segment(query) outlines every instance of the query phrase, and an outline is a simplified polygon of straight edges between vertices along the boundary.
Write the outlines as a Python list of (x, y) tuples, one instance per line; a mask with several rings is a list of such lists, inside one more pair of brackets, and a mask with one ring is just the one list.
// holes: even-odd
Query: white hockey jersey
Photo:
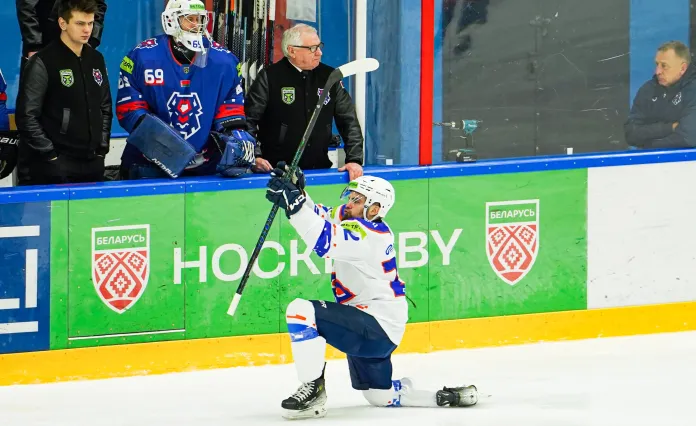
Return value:
[(408, 307), (405, 296), (405, 284), (399, 279), (394, 244), (394, 236), (386, 222), (372, 222), (361, 219), (341, 219), (345, 205), (332, 209), (315, 203), (307, 195), (307, 200), (300, 211), (290, 217), (290, 222), (304, 241), (310, 247), (321, 257), (333, 259), (333, 271), (331, 275), (332, 286), (336, 302), (356, 307), (369, 314), (376, 319), (393, 343), (400, 344), (408, 318)]

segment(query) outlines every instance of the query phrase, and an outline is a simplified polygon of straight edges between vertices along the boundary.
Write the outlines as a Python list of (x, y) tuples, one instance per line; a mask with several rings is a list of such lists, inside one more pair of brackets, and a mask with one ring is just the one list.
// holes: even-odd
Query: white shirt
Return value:
[(399, 280), (396, 261), (397, 257), (394, 245), (394, 236), (386, 222), (372, 222), (362, 219), (341, 219), (345, 205), (332, 209), (314, 203), (307, 194), (307, 200), (300, 210), (290, 217), (290, 223), (309, 247), (313, 248), (320, 257), (333, 259), (332, 288), (337, 302), (358, 308), (375, 318), (382, 327), (392, 342), (398, 345), (401, 341), (408, 318), (408, 307), (405, 296), (405, 287), (403, 282)]

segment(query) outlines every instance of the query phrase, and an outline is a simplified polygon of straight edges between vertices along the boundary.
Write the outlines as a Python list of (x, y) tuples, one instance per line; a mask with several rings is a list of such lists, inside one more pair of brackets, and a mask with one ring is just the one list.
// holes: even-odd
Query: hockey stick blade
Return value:
[(341, 79), (347, 77), (360, 73), (365, 73), (374, 71), (379, 68), (379, 63), (377, 59), (371, 58), (363, 58), (344, 64), (337, 68), (341, 73)]
[[(376, 59), (370, 58), (363, 58), (343, 65), (333, 70), (329, 76), (300, 142), (288, 172), (283, 175), (282, 179), (289, 180), (296, 170), (313, 129), (326, 100), (333, 85), (344, 78), (360, 73), (365, 73), (373, 71), (379, 67), (379, 63)], [(241, 298), (242, 293), (248, 281), (249, 277), (267, 237), (279, 208), (279, 204), (274, 204), (264, 225), (263, 229), (252, 254), (249, 259), (244, 273), (239, 284), (233, 299), (227, 311), (228, 316), (234, 316)]]

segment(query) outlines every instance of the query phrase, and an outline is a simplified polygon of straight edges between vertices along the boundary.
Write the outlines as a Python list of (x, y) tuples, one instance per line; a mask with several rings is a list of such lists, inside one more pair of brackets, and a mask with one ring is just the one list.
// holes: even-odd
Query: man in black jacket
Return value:
[(681, 42), (671, 40), (659, 47), (655, 58), (656, 66), (655, 75), (640, 88), (636, 96), (627, 121), (624, 126), (626, 141), (629, 146), (648, 149), (673, 148), (688, 148), (696, 146), (696, 67), (690, 64), (691, 60), (689, 48)]
[[(268, 172), (281, 160), (290, 163), (294, 156), (317, 103), (321, 92), (333, 68), (320, 62), (323, 46), (314, 28), (304, 24), (299, 24), (285, 31), (281, 46), (286, 57), (261, 71), (252, 85), (245, 101), (245, 112), (249, 132), (257, 138), (256, 164), (255, 171)], [(332, 124), (334, 119), (345, 146), (346, 165), (338, 171), (348, 171), (351, 180), (362, 175), (363, 153), (363, 137), (351, 97), (341, 83), (333, 86), (312, 132), (300, 162), (301, 169), (319, 169), (330, 168), (332, 164), (328, 157), (328, 150), (332, 137)]]
[(29, 176), (20, 176), (20, 185), (103, 181), (104, 157), (108, 153), (112, 118), (112, 102), (104, 57), (88, 45), (97, 8), (96, 0), (65, 0), (61, 5), (58, 22), (62, 32), (60, 38), (39, 51), (28, 60), (19, 91), (16, 115), (17, 126), (20, 133), (20, 162), (29, 172)]
[[(61, 31), (58, 24), (58, 10), (62, 0), (16, 0), (17, 15), (23, 44), (22, 53), (24, 59), (28, 58), (39, 50), (60, 37)], [(105, 15), (107, 7), (105, 0), (97, 0), (97, 9), (91, 35), (89, 41), (90, 46), (95, 49), (100, 45), (104, 24)]]

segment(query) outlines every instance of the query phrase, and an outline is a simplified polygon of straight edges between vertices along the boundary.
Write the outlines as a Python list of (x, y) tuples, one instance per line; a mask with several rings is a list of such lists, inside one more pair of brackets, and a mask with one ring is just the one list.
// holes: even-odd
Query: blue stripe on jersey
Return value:
[(383, 271), (386, 273), (396, 270), (397, 266), (396, 258), (392, 256), (389, 260), (382, 262), (383, 267)]
[(391, 280), (390, 285), (394, 293), (395, 298), (396, 297), (400, 297), (405, 296), (406, 292), (405, 285), (405, 283), (399, 279), (398, 275), (397, 273), (396, 279), (392, 281)]
[(319, 336), (317, 329), (303, 324), (290, 323), (288, 326), (288, 330), (292, 342), (298, 342), (308, 340), (315, 338)]
[(323, 230), (318, 239), (313, 249), (318, 256), (322, 257), (329, 251), (331, 243), (332, 237), (332, 225), (329, 221), (325, 221)]
[(323, 210), (324, 213), (330, 213), (330, 208), (323, 205), (319, 203), (318, 202), (315, 206), (314, 210), (316, 214), (321, 214)]
[(379, 233), (389, 233), (391, 232), (387, 224), (381, 221), (375, 222), (366, 220), (362, 218), (356, 218), (353, 220), (357, 220), (360, 223), (367, 229), (374, 232)]

